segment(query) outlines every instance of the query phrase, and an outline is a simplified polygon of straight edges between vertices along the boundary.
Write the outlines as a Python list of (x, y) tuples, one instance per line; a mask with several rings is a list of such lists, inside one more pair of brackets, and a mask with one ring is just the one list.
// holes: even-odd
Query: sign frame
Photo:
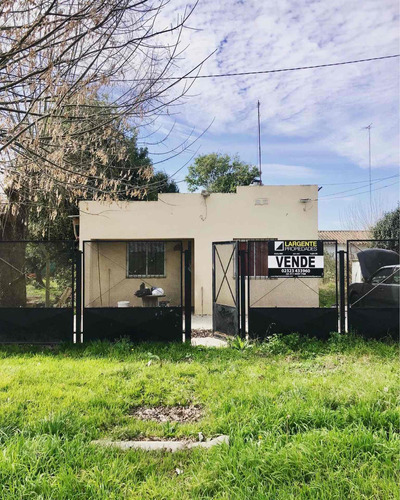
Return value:
[(295, 240), (273, 240), (268, 242), (268, 277), (273, 278), (324, 278), (324, 245), (322, 240), (305, 240), (297, 239)]

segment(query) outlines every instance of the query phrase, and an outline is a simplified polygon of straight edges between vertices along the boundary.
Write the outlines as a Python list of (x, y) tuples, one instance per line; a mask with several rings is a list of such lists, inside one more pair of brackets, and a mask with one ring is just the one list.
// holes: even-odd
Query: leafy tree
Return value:
[(189, 166), (188, 173), (185, 179), (188, 185), (188, 190), (193, 192), (200, 188), (204, 188), (211, 192), (231, 193), (235, 191), (237, 186), (249, 185), (259, 174), (257, 167), (241, 161), (237, 155), (231, 158), (229, 155), (224, 155), (216, 153), (198, 156), (195, 160), (194, 165)]
[[(119, 176), (122, 169), (129, 182), (126, 190), (121, 183), (116, 199), (121, 200), (133, 200), (137, 201), (144, 200), (153, 201), (157, 200), (158, 193), (169, 192), (175, 193), (180, 191), (174, 181), (170, 180), (165, 172), (155, 172), (150, 159), (147, 148), (138, 147), (135, 133), (121, 141), (121, 147), (125, 147), (126, 153), (125, 159), (99, 167), (98, 172), (110, 179)], [(69, 189), (66, 187), (55, 192), (41, 193), (36, 203), (29, 212), (28, 225), (28, 234), (31, 239), (41, 239), (45, 237), (52, 240), (74, 238), (71, 220), (69, 216), (79, 214), (78, 201), (96, 199), (96, 193), (88, 191), (79, 198), (71, 199)], [(87, 182), (96, 184), (96, 176)], [(129, 186), (136, 186), (138, 190), (132, 191)], [(62, 198), (60, 202), (54, 199), (55, 195)], [(54, 211), (54, 206), (58, 207)]]
[(388, 248), (399, 252), (400, 226), (400, 205), (395, 209), (386, 213), (375, 225), (372, 230), (373, 238), (376, 239), (393, 239), (393, 242), (388, 242), (384, 243), (385, 248)]
[[(70, 256), (65, 247), (57, 244), (29, 245), (22, 244), (8, 245), (3, 244), (1, 248), (0, 277), (0, 305), (25, 307), (27, 298), (26, 285), (30, 282), (35, 288), (45, 290), (45, 305), (49, 307), (54, 297), (50, 296), (50, 278), (56, 282), (61, 293), (70, 283)], [(44, 191), (35, 189), (35, 183), (31, 182), (24, 186), (9, 188), (8, 197), (16, 196), (23, 206), (16, 213), (9, 211), (8, 218), (10, 223), (5, 225), (4, 239), (16, 240), (25, 239), (40, 240), (44, 238), (51, 240), (74, 239), (70, 216), (78, 213), (78, 200), (67, 186), (52, 190)], [(135, 133), (121, 138), (121, 145), (126, 151), (125, 159), (119, 163), (100, 165), (92, 178), (88, 179), (88, 184), (96, 184), (99, 173), (112, 180), (123, 169), (125, 177), (129, 182), (128, 189), (123, 189), (121, 184), (118, 193), (118, 200), (156, 200), (159, 192), (179, 192), (178, 187), (165, 172), (155, 172), (146, 148), (138, 148)], [(96, 191), (86, 190), (80, 199), (96, 199)], [(90, 161), (90, 154), (83, 155), (82, 161)], [(141, 187), (134, 191), (130, 190), (129, 186)], [(18, 269), (28, 271), (18, 273)]]
[(147, 191), (146, 200), (151, 201), (156, 201), (159, 193), (179, 193), (179, 189), (177, 184), (173, 180), (169, 178), (168, 174), (162, 171), (154, 173), (148, 184)]

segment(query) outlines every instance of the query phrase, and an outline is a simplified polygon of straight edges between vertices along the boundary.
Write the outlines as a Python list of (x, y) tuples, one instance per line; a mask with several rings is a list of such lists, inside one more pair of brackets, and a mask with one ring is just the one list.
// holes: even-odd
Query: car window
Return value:
[(397, 270), (393, 276), (391, 277), (390, 282), (391, 284), (395, 284), (400, 285), (400, 270)]
[[(375, 275), (373, 276), (371, 280), (371, 284), (378, 284), (384, 281), (385, 280), (393, 273), (394, 269), (392, 268), (385, 268), (378, 271), (377, 271)], [(384, 282), (387, 283), (387, 281)]]

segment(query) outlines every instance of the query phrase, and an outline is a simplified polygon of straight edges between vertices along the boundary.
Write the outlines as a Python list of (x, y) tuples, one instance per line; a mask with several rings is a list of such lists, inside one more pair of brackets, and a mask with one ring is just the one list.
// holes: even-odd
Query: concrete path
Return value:
[(224, 444), (229, 444), (229, 437), (226, 435), (222, 435), (212, 439), (200, 442), (178, 441), (113, 441), (104, 439), (92, 441), (92, 444), (109, 447), (116, 447), (123, 450), (136, 449), (140, 449), (148, 451), (158, 451), (163, 450), (173, 452), (199, 447), (202, 448), (210, 448), (217, 445)]
[(204, 316), (196, 315), (192, 315), (192, 329), (195, 330), (212, 330), (212, 316), (210, 315)]
[(225, 341), (217, 338), (211, 337), (194, 337), (196, 338), (192, 338), (191, 343), (194, 346), (217, 347), (216, 348), (228, 347), (228, 343)]

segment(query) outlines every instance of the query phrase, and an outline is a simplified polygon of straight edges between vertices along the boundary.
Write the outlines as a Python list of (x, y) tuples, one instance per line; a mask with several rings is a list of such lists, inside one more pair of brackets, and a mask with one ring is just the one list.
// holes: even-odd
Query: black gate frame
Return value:
[(72, 240), (6, 240), (0, 242), (0, 244), (64, 244), (69, 247), (71, 262), (71, 307), (62, 307), (64, 308), (50, 307), (31, 308), (25, 307), (0, 307), (0, 344), (54, 344), (73, 341), (74, 319), (74, 310), (76, 293), (75, 266), (75, 246), (76, 242)]
[(355, 333), (367, 338), (380, 340), (385, 338), (398, 339), (400, 333), (399, 320), (399, 309), (394, 307), (390, 308), (368, 307), (352, 308), (349, 299), (350, 271), (350, 253), (349, 249), (351, 244), (357, 243), (388, 242), (399, 243), (396, 239), (387, 238), (389, 239), (360, 239), (348, 240), (346, 251), (347, 256), (346, 263), (346, 288), (347, 310), (347, 331), (351, 333)]
[[(339, 330), (339, 305), (338, 282), (338, 248), (337, 240), (318, 240), (324, 243), (330, 243), (335, 245), (335, 277), (336, 299), (335, 307), (328, 308), (314, 307), (251, 307), (250, 297), (252, 280), (250, 276), (247, 277), (248, 283), (248, 287), (247, 291), (248, 295), (248, 332), (250, 338), (259, 339), (263, 339), (276, 333), (283, 334), (298, 333), (308, 335), (322, 339), (327, 339), (331, 333)], [(271, 241), (271, 239), (259, 240), (247, 240), (247, 269), (249, 269), (250, 257), (249, 249), (251, 244), (261, 241)], [(279, 278), (280, 280), (297, 278)]]
[[(240, 335), (244, 336), (246, 333), (242, 330), (240, 321), (241, 309), (239, 299), (244, 296), (240, 292), (239, 271), (240, 267), (239, 252), (239, 241), (212, 242), (212, 320), (213, 332), (218, 332), (231, 335)], [(224, 305), (217, 302), (223, 284), (226, 279), (234, 304), (233, 306)], [(217, 246), (222, 245), (232, 245), (232, 253), (226, 266), (223, 264), (218, 252)], [(232, 260), (233, 259), (235, 274), (235, 292), (234, 294), (226, 277)], [(219, 290), (216, 290), (216, 256), (218, 259), (224, 276), (223, 276)]]
[[(191, 246), (187, 250), (183, 250), (183, 240), (169, 239), (143, 239), (139, 241), (156, 241), (174, 243), (179, 243), (181, 247), (180, 270), (180, 306), (164, 307), (131, 307), (127, 308), (109, 307), (85, 307), (85, 245), (92, 243), (127, 243), (139, 240), (137, 239), (109, 239), (105, 240), (82, 240), (82, 292), (83, 342), (98, 340), (104, 340), (113, 341), (126, 336), (131, 342), (151, 342), (156, 341), (165, 342), (182, 341), (183, 335), (183, 311), (184, 307), (183, 294), (183, 280), (185, 275), (185, 282), (190, 284), (191, 272), (183, 272), (184, 262), (186, 263), (191, 254)], [(187, 324), (186, 340), (190, 342), (191, 334), (190, 318)], [(187, 308), (191, 308), (191, 304), (186, 304)]]

